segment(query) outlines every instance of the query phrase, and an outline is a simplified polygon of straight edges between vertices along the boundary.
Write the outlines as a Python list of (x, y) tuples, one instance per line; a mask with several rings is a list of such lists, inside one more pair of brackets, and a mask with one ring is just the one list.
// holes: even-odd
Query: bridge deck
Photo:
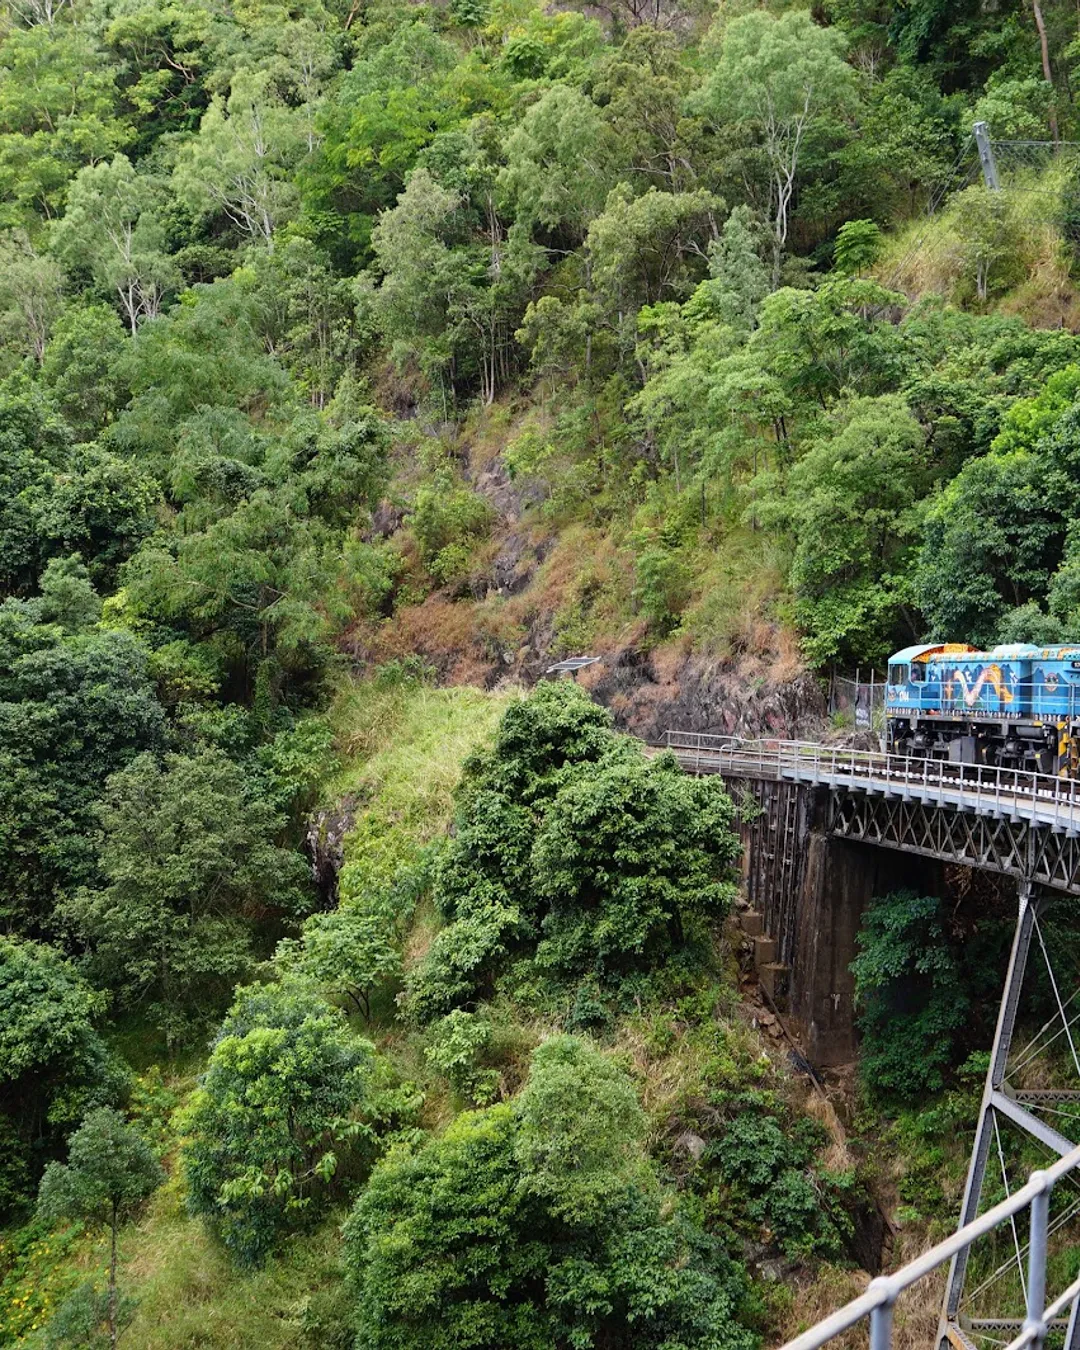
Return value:
[(699, 733), (667, 731), (664, 744), (689, 772), (802, 783), (955, 809), (990, 818), (1022, 822), (1074, 837), (1080, 834), (1080, 783), (1072, 780), (1011, 769), (937, 761), (791, 741), (748, 741)]

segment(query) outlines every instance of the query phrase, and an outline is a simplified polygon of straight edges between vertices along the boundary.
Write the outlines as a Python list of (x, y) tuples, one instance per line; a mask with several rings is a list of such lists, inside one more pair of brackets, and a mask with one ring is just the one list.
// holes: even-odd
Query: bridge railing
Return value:
[(787, 1344), (783, 1350), (815, 1350), (864, 1321), (870, 1320), (869, 1350), (889, 1350), (892, 1344), (893, 1315), (897, 1300), (904, 1291), (969, 1248), (978, 1239), (1029, 1210), (1029, 1234), (1026, 1289), (1026, 1316), (1021, 1331), (1009, 1344), (1006, 1350), (1023, 1350), (1044, 1345), (1050, 1324), (1068, 1313), (1070, 1327), (1064, 1343), (1070, 1345), (1080, 1302), (1080, 1276), (1055, 1298), (1047, 1303), (1046, 1280), (1050, 1195), (1056, 1183), (1080, 1165), (1080, 1146), (1043, 1171), (1034, 1172), (1025, 1186), (893, 1274), (872, 1280), (865, 1293)]
[(798, 781), (875, 789), (888, 793), (894, 790), (940, 804), (961, 805), (978, 813), (1019, 817), (1034, 812), (1060, 829), (1080, 830), (1080, 783), (1072, 779), (1005, 767), (971, 764), (786, 740), (748, 740), (672, 729), (665, 734), (664, 745), (678, 755), (684, 766), (699, 771), (794, 779)]

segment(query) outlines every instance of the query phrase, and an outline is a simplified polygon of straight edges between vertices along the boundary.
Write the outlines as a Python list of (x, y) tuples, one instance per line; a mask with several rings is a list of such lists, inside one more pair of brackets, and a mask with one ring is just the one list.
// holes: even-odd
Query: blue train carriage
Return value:
[(924, 644), (903, 649), (890, 658), (886, 700), (887, 745), (892, 753), (964, 763), (986, 764), (1080, 777), (1080, 646), (1065, 645), (1041, 647), (1025, 644), (1000, 645), (985, 653), (965, 644)]

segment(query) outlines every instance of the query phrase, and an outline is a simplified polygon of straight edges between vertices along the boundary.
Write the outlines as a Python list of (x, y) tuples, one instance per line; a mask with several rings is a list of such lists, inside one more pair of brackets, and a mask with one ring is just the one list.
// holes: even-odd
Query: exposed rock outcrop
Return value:
[(310, 816), (304, 842), (306, 851), (311, 861), (312, 873), (320, 898), (320, 908), (327, 910), (336, 908), (338, 901), (338, 878), (344, 859), (343, 847), (345, 838), (353, 827), (360, 802), (356, 795), (348, 794), (335, 802), (333, 806), (320, 809)]
[(650, 742), (658, 742), (668, 728), (741, 737), (818, 738), (826, 718), (826, 701), (818, 680), (806, 671), (785, 671), (762, 655), (743, 655), (723, 659), (662, 647), (648, 654), (628, 648), (598, 663), (581, 678), (595, 698), (612, 709), (620, 726)]

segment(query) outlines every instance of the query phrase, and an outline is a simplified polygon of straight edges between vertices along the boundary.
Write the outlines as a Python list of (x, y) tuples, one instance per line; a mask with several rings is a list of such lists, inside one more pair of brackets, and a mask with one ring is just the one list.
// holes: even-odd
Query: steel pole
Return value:
[[(961, 1228), (977, 1217), (994, 1123), (993, 1096), (1001, 1089), (1015, 1025), (1016, 1015), (1032, 935), (1037, 899), (1030, 881), (1024, 880), (1020, 887), (1018, 916), (984, 1089), (975, 1141), (967, 1177), (959, 1224)], [(950, 1266), (943, 1317), (946, 1323), (956, 1320), (964, 1284), (969, 1252), (965, 1249), (954, 1256)]]

